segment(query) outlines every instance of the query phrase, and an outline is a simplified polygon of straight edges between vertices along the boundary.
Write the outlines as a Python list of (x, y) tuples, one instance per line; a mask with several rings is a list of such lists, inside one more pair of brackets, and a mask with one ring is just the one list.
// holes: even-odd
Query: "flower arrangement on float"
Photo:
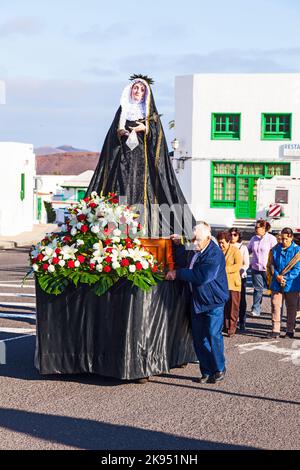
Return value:
[(35, 275), (39, 285), (46, 293), (58, 295), (62, 293), (68, 285), (89, 284), (97, 295), (102, 295), (121, 278), (125, 278), (146, 292), (162, 278), (161, 267), (153, 256), (142, 244), (138, 237), (142, 232), (142, 226), (137, 220), (140, 214), (136, 214), (133, 207), (118, 204), (118, 197), (114, 192), (105, 197), (94, 192), (90, 195), (68, 210), (69, 214), (66, 225), (61, 227), (61, 232), (49, 234), (31, 250), (30, 255), (31, 272)]

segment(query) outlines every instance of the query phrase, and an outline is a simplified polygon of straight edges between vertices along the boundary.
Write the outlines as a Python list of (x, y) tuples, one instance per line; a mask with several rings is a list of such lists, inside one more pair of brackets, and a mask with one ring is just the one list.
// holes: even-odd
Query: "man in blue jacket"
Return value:
[(293, 240), (293, 232), (291, 228), (287, 227), (281, 231), (281, 243), (278, 243), (272, 250), (272, 258), (273, 274), (270, 288), (272, 292), (272, 333), (269, 335), (273, 338), (278, 338), (280, 334), (280, 315), (283, 299), (285, 299), (287, 314), (287, 321), (286, 338), (293, 338), (300, 290), (300, 261), (296, 262), (284, 275), (281, 274), (283, 270), (300, 251), (300, 247)]
[(176, 245), (175, 256), (176, 265), (183, 266), (176, 270), (167, 272), (166, 280), (180, 279), (189, 283), (192, 297), (192, 331), (195, 349), (200, 365), (201, 377), (197, 380), (201, 383), (215, 383), (224, 379), (226, 369), (225, 365), (224, 346), (222, 332), (224, 317), (224, 306), (229, 296), (227, 278), (225, 268), (225, 258), (221, 250), (211, 238), (211, 231), (208, 223), (202, 222), (196, 225), (194, 229), (194, 239), (195, 251), (191, 252), (190, 260), (186, 264), (188, 254), (183, 245), (179, 245), (179, 238), (175, 235), (171, 237)]

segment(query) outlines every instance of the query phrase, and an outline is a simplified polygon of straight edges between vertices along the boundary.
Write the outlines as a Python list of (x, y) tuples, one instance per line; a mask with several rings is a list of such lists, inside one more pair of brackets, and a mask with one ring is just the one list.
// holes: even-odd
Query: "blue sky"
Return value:
[(153, 0), (149, 2), (137, 2), (90, 0), (0, 0), (0, 79), (5, 80), (7, 105), (0, 105), (0, 141), (32, 142), (35, 146), (68, 144), (81, 148), (99, 150), (118, 106), (121, 92), (132, 72), (151, 75), (155, 80), (153, 91), (159, 112), (163, 114), (163, 122), (168, 140), (173, 138), (166, 125), (174, 116), (174, 79), (176, 75), (207, 72), (300, 72), (300, 2), (296, 0), (215, 0), (211, 2), (200, 0)]

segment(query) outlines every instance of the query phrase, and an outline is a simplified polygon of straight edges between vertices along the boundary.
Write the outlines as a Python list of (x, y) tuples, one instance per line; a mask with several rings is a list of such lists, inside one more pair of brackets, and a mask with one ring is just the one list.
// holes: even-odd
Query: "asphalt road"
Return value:
[[(183, 450), (218, 449), (300, 449), (300, 421), (300, 335), (299, 322), (295, 340), (283, 339), (272, 341), (266, 339), (266, 334), (270, 329), (270, 299), (265, 295), (263, 303), (263, 316), (259, 319), (248, 318), (247, 333), (230, 338), (225, 338), (227, 365), (226, 381), (217, 384), (201, 385), (193, 382), (193, 378), (199, 375), (198, 364), (189, 364), (186, 369), (172, 369), (170, 374), (152, 377), (149, 383), (144, 385), (91, 375), (77, 376), (40, 376), (33, 364), (35, 341), (35, 307), (34, 284), (31, 280), (22, 288), (18, 286), (26, 270), (28, 253), (24, 249), (0, 251), (0, 362), (7, 362), (0, 365), (0, 449), (147, 449)], [(249, 286), (248, 307), (251, 307), (251, 290)]]

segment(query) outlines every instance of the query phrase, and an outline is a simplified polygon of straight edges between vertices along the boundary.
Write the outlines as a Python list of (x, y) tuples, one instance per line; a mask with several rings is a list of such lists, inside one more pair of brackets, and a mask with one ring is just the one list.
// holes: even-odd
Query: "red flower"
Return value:
[(53, 257), (52, 260), (52, 264), (54, 264), (54, 265), (59, 263), (59, 258), (55, 257)]
[(90, 198), (91, 197), (87, 197), (82, 200), (85, 201), (87, 204), (89, 202)]
[(94, 263), (90, 263), (90, 265), (89, 265), (91, 270), (93, 270), (95, 268), (95, 264)]
[(143, 229), (142, 228), (142, 226), (139, 222), (137, 228), (139, 230)]
[(110, 245), (112, 242), (113, 241), (109, 238), (107, 238), (104, 242), (105, 245)]
[(135, 265), (137, 270), (139, 271), (143, 269), (142, 264), (139, 262), (138, 261)]
[(132, 239), (130, 238), (126, 238), (125, 241), (126, 245), (128, 243), (132, 243)]
[(107, 273), (111, 271), (111, 267), (109, 266), (104, 266), (103, 271)]
[(127, 249), (132, 248), (133, 248), (133, 247), (132, 243), (126, 243), (126, 247)]
[(119, 198), (115, 197), (113, 198), (112, 198), (110, 202), (114, 204), (118, 204), (118, 199)]
[(86, 258), (82, 255), (78, 255), (77, 258), (77, 259), (81, 264), (84, 263), (85, 259)]
[(38, 261), (42, 261), (44, 257), (44, 255), (40, 253), (39, 255), (38, 253), (37, 259)]
[(113, 249), (111, 248), (106, 248), (105, 252), (106, 250), (106, 253), (112, 253)]
[(69, 260), (67, 263), (67, 267), (70, 268), (74, 268), (75, 266), (75, 264), (73, 260)]
[(125, 267), (129, 265), (129, 263), (128, 259), (122, 259), (120, 263), (122, 267)]
[(97, 204), (93, 202), (92, 201), (89, 205), (90, 208), (95, 209), (93, 208), (97, 207)]
[(61, 249), (60, 248), (56, 248), (55, 251), (56, 254), (60, 254), (61, 253)]
[(86, 233), (88, 230), (88, 226), (86, 225), (82, 225), (80, 229), (82, 231), (80, 232)]
[(71, 237), (69, 236), (65, 236), (64, 238), (63, 236), (63, 241), (65, 241), (67, 243), (71, 241)]
[(82, 221), (86, 219), (86, 215), (82, 214), (81, 214), (77, 216), (78, 221), (82, 222)]
[(151, 270), (153, 271), (151, 272), (155, 272), (153, 273), (157, 272), (158, 266), (156, 265), (154, 265)]
[(46, 271), (48, 270), (49, 264), (43, 264), (42, 267), (43, 270)]
[(107, 256), (104, 260), (105, 262), (110, 263), (112, 260), (113, 259), (109, 256)]

